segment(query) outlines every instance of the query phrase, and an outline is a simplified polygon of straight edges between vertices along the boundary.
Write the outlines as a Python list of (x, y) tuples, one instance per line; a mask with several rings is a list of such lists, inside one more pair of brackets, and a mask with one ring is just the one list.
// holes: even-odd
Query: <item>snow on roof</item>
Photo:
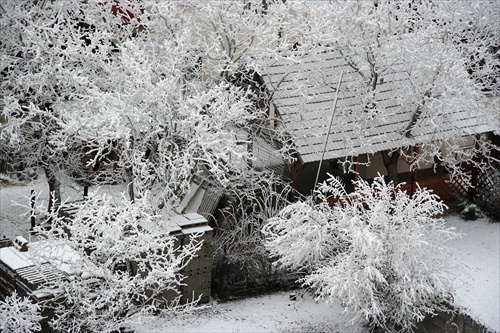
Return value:
[(82, 262), (82, 256), (75, 250), (67, 244), (61, 241), (61, 242), (50, 240), (52, 241), (41, 241), (30, 243), (28, 253), (33, 250), (42, 260), (50, 263), (52, 267), (56, 268), (58, 270), (70, 275), (74, 273), (72, 268), (76, 264), (78, 268)]
[(146, 220), (140, 220), (139, 225), (144, 229), (148, 231), (152, 234), (174, 234), (179, 233), (182, 229), (180, 226), (170, 220), (160, 220), (156, 221)]
[(182, 214), (198, 213), (206, 220), (215, 213), (215, 210), (223, 194), (219, 192), (217, 193), (210, 189), (205, 188), (204, 180), (192, 180), (190, 185), (190, 189), (186, 195), (184, 196), (176, 210), (177, 213)]
[(188, 192), (181, 201), (177, 209), (180, 213), (193, 212), (197, 212), (202, 202), (204, 195), (206, 191), (203, 186), (203, 181), (200, 181), (200, 185), (196, 182), (192, 181), (190, 184), (190, 188)]
[(211, 227), (207, 225), (208, 226), (201, 226), (185, 229), (181, 232), (185, 235), (200, 233), (205, 233), (213, 231)]
[(195, 213), (187, 213), (189, 214), (178, 215), (171, 217), (170, 221), (174, 222), (182, 228), (196, 226), (196, 225), (205, 224), (207, 223), (207, 221), (204, 217), (199, 214)]
[(191, 221), (192, 221), (192, 224), (202, 224), (207, 222), (205, 218), (199, 214), (197, 213), (188, 213), (183, 215), (185, 216), (185, 217)]
[(29, 244), (29, 250), (25, 252), (21, 252), (15, 246), (0, 248), (0, 261), (6, 266), (15, 271), (19, 279), (18, 284), (25, 285), (27, 289), (34, 290), (45, 282), (54, 280), (60, 273), (73, 274), (72, 266), (82, 257), (74, 250), (66, 244), (60, 243), (53, 241), (38, 241)]
[(5, 265), (14, 271), (26, 267), (33, 266), (34, 264), (26, 254), (26, 252), (20, 252), (13, 247), (7, 247), (3, 248), (0, 248), (0, 261)]
[(350, 67), (340, 51), (329, 51), (318, 54), (308, 55), (300, 61), (284, 58), (269, 61), (266, 72), (261, 73), (282, 121), (284, 128), (293, 141), (303, 163), (318, 161), (321, 159), (329, 125), (332, 115), (337, 86), (341, 71), (345, 72), (340, 86), (334, 120), (325, 152), (325, 160), (370, 153), (454, 137), (459, 130), (464, 136), (498, 130), (498, 118), (492, 121), (492, 115), (482, 114), (468, 110), (438, 114), (424, 111), (418, 119), (410, 138), (406, 137), (405, 130), (410, 123), (416, 108), (416, 101), (408, 100), (404, 97), (411, 88), (410, 77), (402, 71), (385, 72), (379, 79), (374, 95), (374, 100), (379, 109), (383, 109), (384, 114), (368, 119), (360, 119), (356, 117), (367, 102), (364, 95), (359, 93), (359, 80), (360, 74)]
[[(197, 213), (189, 213), (185, 214), (176, 214), (169, 217), (168, 220), (162, 220), (157, 222), (145, 221), (140, 221), (141, 227), (147, 230), (152, 233), (157, 234), (174, 234), (182, 232), (183, 229), (188, 228), (205, 226), (209, 223), (203, 216)], [(210, 231), (213, 229), (209, 227), (205, 231)]]

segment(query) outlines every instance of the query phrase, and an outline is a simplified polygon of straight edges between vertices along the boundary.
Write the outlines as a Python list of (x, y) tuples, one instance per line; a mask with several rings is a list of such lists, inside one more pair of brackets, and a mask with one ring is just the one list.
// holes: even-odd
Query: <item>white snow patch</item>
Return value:
[[(141, 323), (134, 326), (137, 333), (200, 332), (312, 332), (368, 332), (368, 328), (357, 325), (349, 325), (343, 314), (343, 309), (338, 302), (331, 304), (324, 302), (315, 302), (311, 293), (300, 290), (296, 291), (282, 292), (235, 301), (220, 303), (215, 302), (208, 308), (189, 314), (166, 318), (152, 317), (142, 318)], [(290, 293), (297, 293), (296, 301), (290, 300)]]
[(20, 252), (15, 249), (11, 247), (7, 247), (3, 248), (0, 248), (0, 258), (4, 264), (13, 270), (17, 270), (26, 267), (33, 266), (34, 264), (26, 254), (25, 252)]
[(457, 216), (448, 216), (446, 222), (448, 227), (454, 227), (465, 234), (463, 238), (447, 243), (453, 252), (451, 260), (460, 269), (454, 282), (455, 294), (455, 303), (465, 308), (465, 311), (484, 324), (497, 332), (500, 332), (500, 223), (493, 223), (484, 218), (473, 221), (466, 221)]

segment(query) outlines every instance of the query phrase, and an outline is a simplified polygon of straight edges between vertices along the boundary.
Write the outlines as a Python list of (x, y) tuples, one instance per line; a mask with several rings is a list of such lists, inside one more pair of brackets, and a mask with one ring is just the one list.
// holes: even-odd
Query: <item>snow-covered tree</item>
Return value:
[[(411, 331), (415, 323), (421, 320), (428, 314), (445, 309), (444, 303), (449, 297), (452, 274), (450, 264), (435, 253), (446, 253), (445, 242), (456, 238), (460, 235), (444, 226), (444, 220), (435, 216), (442, 213), (445, 206), (437, 196), (424, 189), (418, 189), (412, 197), (391, 183), (385, 183), (382, 177), (376, 178), (371, 185), (363, 180), (356, 181), (357, 191), (348, 195), (339, 179), (332, 177), (320, 187), (308, 201), (294, 203), (281, 210), (278, 216), (269, 220), (263, 230), (267, 238), (266, 246), (277, 259), (276, 263), (280, 266), (305, 272), (305, 276), (301, 281), (304, 286), (313, 288), (319, 298), (330, 300), (338, 297), (353, 321), (366, 321), (373, 327)], [(328, 203), (328, 198), (340, 198), (332, 207)]]
[[(340, 96), (355, 96), (355, 98), (346, 97), (346, 105), (335, 110), (335, 122), (332, 127), (332, 133), (357, 133), (352, 137), (362, 142), (345, 142), (346, 153), (358, 145), (369, 147), (371, 143), (370, 133), (375, 125), (383, 128), (397, 121), (401, 112), (413, 115), (398, 131), (382, 132), (382, 136), (390, 137), (382, 154), (389, 178), (398, 183), (397, 161), (401, 154), (414, 167), (425, 164), (432, 164), (434, 158), (440, 158), (439, 163), (449, 168), (452, 173), (467, 177), (459, 167), (462, 161), (484, 170), (491, 167), (495, 160), (479, 158), (498, 148), (490, 145), (485, 137), (475, 137), (475, 142), (466, 144), (466, 136), (470, 135), (470, 127), (486, 123), (498, 125), (498, 102), (500, 63), (498, 39), (495, 32), (500, 28), (497, 18), (500, 9), (498, 1), (416, 1), (412, 0), (390, 1), (342, 1), (304, 2), (297, 13), (303, 20), (301, 33), (284, 31), (288, 39), (295, 38), (298, 43), (297, 49), (286, 55), (291, 59), (289, 72), (300, 71), (297, 75), (288, 75), (286, 88), (298, 90), (290, 102), (295, 104), (301, 95), (308, 99), (320, 94), (319, 103), (327, 90), (334, 94), (340, 71), (330, 77), (320, 72), (306, 80), (300, 73), (302, 58), (319, 54), (340, 53), (344, 63), (349, 64), (344, 67), (343, 84), (339, 92)], [(472, 120), (464, 127), (455, 116), (465, 110), (470, 119), (478, 118), (477, 123)], [(440, 127), (443, 122), (458, 123), (452, 129), (444, 131)], [(419, 153), (407, 147), (419, 145)], [(399, 147), (390, 147), (395, 140), (400, 142)], [(309, 70), (311, 65), (306, 63), (302, 68)], [(306, 133), (312, 137), (317, 133)], [(489, 100), (486, 94), (493, 96)]]
[[(115, 156), (115, 181), (128, 181), (130, 199), (142, 196), (144, 191), (154, 188), (161, 190), (156, 204), (169, 208), (186, 192), (193, 174), (201, 175), (220, 187), (229, 183), (228, 176), (239, 174), (242, 179), (253, 157), (247, 146), (265, 119), (265, 109), (257, 107), (255, 91), (234, 85), (235, 74), (246, 75), (255, 56), (270, 51), (269, 44), (276, 39), (279, 24), (288, 13), (283, 3), (266, 6), (267, 16), (254, 10), (255, 4), (240, 2), (209, 2), (191, 3), (143, 1), (55, 1), (51, 2), (11, 1), (4, 4), (1, 24), (8, 39), (1, 46), (3, 76), (1, 90), (5, 103), (4, 114), (6, 121), (1, 131), (4, 152), (14, 155), (26, 166), (41, 165), (46, 170), (51, 192), (55, 191), (55, 199), (59, 201), (57, 171), (79, 176), (83, 167), (98, 169), (111, 155)], [(237, 128), (244, 128), (248, 135), (239, 136)]]
[[(257, 202), (257, 191), (244, 187), (267, 172), (254, 169), (251, 141), (266, 122), (266, 110), (257, 104), (256, 92), (240, 82), (251, 72), (251, 59), (264, 51), (271, 53), (269, 45), (278, 36), (278, 25), (288, 13), (286, 5), (280, 2), (266, 7), (267, 14), (255, 9), (259, 2), (206, 2), (184, 3), (176, 1), (25, 1), (2, 2), (1, 27), (5, 37), (1, 45), (3, 78), (0, 89), (5, 104), (1, 134), (3, 152), (14, 155), (26, 167), (40, 165), (46, 171), (53, 202), (61, 203), (59, 192), (59, 172), (78, 178), (86, 178), (82, 168), (95, 172), (106, 163), (114, 163), (113, 181), (127, 183), (129, 201), (124, 200), (121, 206), (113, 206), (109, 200), (88, 200), (71, 223), (60, 217), (56, 205), (49, 204), (48, 214), (53, 224), (52, 229), (39, 231), (51, 241), (45, 243), (57, 253), (60, 246), (68, 246), (81, 254), (85, 242), (104, 241), (92, 233), (103, 228), (114, 233), (102, 233), (110, 239), (124, 233), (125, 224), (108, 214), (121, 214), (134, 208), (154, 215), (169, 214), (188, 189), (195, 174), (216, 190), (242, 196)], [(57, 282), (66, 288), (60, 297), (78, 300), (75, 294), (84, 294), (91, 298), (83, 298), (64, 316), (68, 302), (61, 309), (56, 325), (68, 329), (73, 311), (76, 327), (88, 326), (91, 321), (98, 331), (116, 323), (129, 310), (107, 309), (98, 322), (94, 318), (104, 310), (90, 307), (132, 292), (143, 290), (130, 280), (120, 281), (115, 274), (103, 274), (101, 284), (109, 287), (110, 292), (96, 301), (87, 280), (79, 277)], [(149, 253), (170, 240), (152, 241), (155, 236), (138, 227), (136, 235), (125, 240), (140, 239), (144, 244), (140, 251), (122, 254), (131, 260), (138, 254)], [(83, 255), (83, 262), (109, 273), (111, 264), (99, 260), (107, 257), (95, 249)], [(149, 308), (141, 298), (137, 309)], [(145, 208), (146, 196), (152, 205)], [(175, 267), (177, 262), (164, 262)], [(86, 315), (90, 322), (82, 322)]]
[[(461, 108), (477, 115), (490, 107), (482, 92), (498, 93), (498, 42), (495, 38), (497, 1), (485, 1), (467, 5), (462, 2), (368, 1), (297, 2), (267, 1), (199, 1), (186, 3), (125, 0), (121, 1), (6, 1), (2, 6), (1, 23), (5, 38), (1, 45), (3, 77), (1, 91), (5, 103), (2, 136), (4, 153), (13, 155), (26, 166), (42, 164), (47, 173), (51, 191), (58, 191), (57, 171), (80, 171), (82, 163), (95, 168), (113, 152), (118, 157), (122, 179), (129, 181), (131, 197), (139, 196), (152, 183), (165, 190), (159, 201), (172, 202), (187, 189), (190, 176), (202, 170), (218, 181), (232, 169), (234, 159), (252, 158), (242, 149), (241, 140), (232, 135), (231, 127), (263, 123), (264, 110), (255, 107), (255, 94), (228, 85), (228, 81), (265, 69), (258, 58), (292, 57), (299, 64), (303, 55), (333, 49), (341, 51), (357, 80), (348, 88), (363, 100), (358, 109), (342, 110), (356, 113), (360, 135), (373, 120), (393, 117), (390, 110), (375, 102), (377, 87), (383, 84), (384, 74), (404, 73), (410, 82), (394, 97), (400, 105), (412, 110), (414, 117), (401, 131), (401, 136), (410, 138), (424, 127), (431, 137), (422, 145), (418, 155), (406, 156), (415, 168), (421, 162), (432, 162), (437, 155), (445, 160), (440, 162), (459, 173), (458, 162), (465, 161), (483, 169), (492, 161), (477, 158), (495, 148), (479, 137), (471, 150), (464, 150), (462, 137), (468, 133), (458, 130), (432, 137), (433, 119), (446, 118)], [(390, 177), (396, 180), (395, 163), (399, 155), (410, 154), (404, 149), (390, 149), (383, 154)], [(223, 154), (220, 150), (221, 145), (228, 147)], [(220, 138), (213, 140), (215, 131)]]
[(72, 3), (44, 1), (39, 2), (27, 1), (9, 1), (1, 3), (0, 24), (3, 34), (0, 46), (2, 61), (0, 95), (4, 100), (5, 105), (2, 111), (5, 122), (1, 125), (2, 155), (14, 157), (14, 162), (21, 163), (24, 168), (42, 166), (47, 176), (50, 190), (54, 195), (55, 200), (60, 201), (59, 184), (57, 172), (61, 170), (73, 171), (79, 168), (78, 158), (75, 151), (59, 149), (53, 139), (53, 135), (61, 128), (59, 116), (52, 106), (61, 101), (80, 98), (89, 86), (89, 82), (103, 66), (98, 65), (104, 62), (111, 46), (101, 42), (100, 36), (95, 36), (91, 26), (86, 22), (87, 14), (79, 10), (81, 6), (70, 7)]
[(41, 329), (40, 321), (44, 318), (40, 314), (40, 306), (31, 302), (30, 298), (24, 297), (20, 297), (15, 291), (11, 296), (7, 297), (5, 301), (0, 301), (0, 331), (4, 332), (21, 333), (30, 333)]
[[(50, 272), (50, 277), (44, 287), (52, 296), (45, 305), (53, 309), (54, 317), (49, 323), (53, 328), (65, 332), (110, 332), (115, 331), (141, 314), (187, 310), (195, 303), (180, 304), (180, 288), (183, 282), (182, 270), (202, 246), (197, 234), (186, 237), (182, 242), (170, 233), (169, 220), (157, 215), (147, 196), (131, 202), (125, 196), (121, 205), (115, 207), (110, 196), (93, 196), (79, 205), (74, 204), (70, 207), (76, 212), (71, 218), (52, 212), (52, 228), (45, 230), (41, 227), (38, 231), (42, 241), (32, 243), (28, 253), (38, 265), (52, 265), (52, 271), (45, 268), (40, 272)], [(61, 208), (68, 208), (67, 203), (62, 203)]]

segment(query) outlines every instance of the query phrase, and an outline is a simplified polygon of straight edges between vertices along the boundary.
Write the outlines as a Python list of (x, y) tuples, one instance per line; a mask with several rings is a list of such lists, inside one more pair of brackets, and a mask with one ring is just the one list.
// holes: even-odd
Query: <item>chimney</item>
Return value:
[(16, 249), (20, 252), (27, 252), (28, 250), (28, 240), (21, 236), (17, 236), (14, 240), (13, 244)]

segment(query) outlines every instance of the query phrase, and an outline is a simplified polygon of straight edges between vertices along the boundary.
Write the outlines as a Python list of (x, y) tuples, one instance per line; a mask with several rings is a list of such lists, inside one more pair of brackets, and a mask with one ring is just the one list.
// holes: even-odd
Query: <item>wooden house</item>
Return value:
[[(439, 160), (419, 164), (417, 169), (409, 168), (412, 161), (398, 156), (403, 148), (406, 156), (419, 152), (419, 147), (430, 142), (443, 142), (461, 137), (462, 145), (473, 145), (478, 135), (487, 136), (491, 139), (500, 133), (500, 118), (497, 98), (485, 96), (484, 105), (488, 106), (481, 110), (451, 108), (435, 110), (426, 106), (418, 113), (419, 101), (412, 92), (414, 82), (407, 71), (402, 70), (403, 66), (388, 67), (381, 75), (375, 76), (376, 88), (368, 94), (361, 85), (359, 70), (352, 66), (341, 51), (329, 50), (324, 52), (295, 59), (293, 54), (290, 58), (280, 58), (269, 60), (261, 74), (267, 93), (271, 97), (269, 115), (273, 120), (270, 125), (286, 132), (294, 148), (296, 160), (291, 167), (292, 184), (298, 192), (309, 195), (314, 187), (317, 176), (320, 183), (327, 178), (327, 173), (341, 177), (348, 189), (352, 190), (352, 180), (359, 176), (369, 180), (380, 174), (387, 175), (383, 154), (398, 153), (396, 164), (399, 182), (405, 182), (407, 191), (415, 191), (417, 181), (421, 187), (431, 188), (444, 200), (451, 199), (456, 190), (464, 194), (469, 190), (456, 181), (452, 182), (443, 167), (439, 167)], [(346, 160), (357, 162), (351, 172), (346, 172), (342, 166)], [(377, 108), (379, 113), (363, 112), (368, 108)], [(443, 147), (442, 154), (452, 154)]]

